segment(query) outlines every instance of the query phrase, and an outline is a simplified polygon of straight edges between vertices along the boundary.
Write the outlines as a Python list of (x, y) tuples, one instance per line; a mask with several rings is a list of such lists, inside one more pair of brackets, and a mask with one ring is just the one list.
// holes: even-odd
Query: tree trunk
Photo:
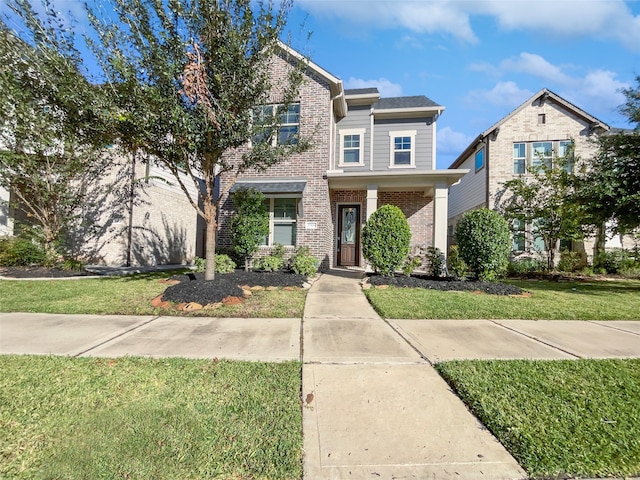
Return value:
[(204, 276), (205, 280), (214, 280), (215, 276), (215, 259), (216, 237), (216, 230), (217, 226), (215, 212), (216, 214), (216, 207), (212, 204), (205, 204), (204, 208), (206, 217), (205, 219), (206, 225), (206, 234), (205, 255), (206, 259), (205, 274)]
[(606, 240), (606, 223), (602, 223), (597, 226), (593, 254), (593, 261), (595, 261), (598, 257), (600, 255), (604, 252), (605, 248)]

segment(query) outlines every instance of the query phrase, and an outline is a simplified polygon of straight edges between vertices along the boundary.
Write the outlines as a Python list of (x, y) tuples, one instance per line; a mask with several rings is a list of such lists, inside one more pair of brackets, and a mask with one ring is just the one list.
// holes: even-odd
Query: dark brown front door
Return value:
[(338, 231), (339, 235), (338, 242), (338, 265), (343, 266), (355, 266), (359, 265), (359, 206), (355, 205), (340, 205), (338, 211)]

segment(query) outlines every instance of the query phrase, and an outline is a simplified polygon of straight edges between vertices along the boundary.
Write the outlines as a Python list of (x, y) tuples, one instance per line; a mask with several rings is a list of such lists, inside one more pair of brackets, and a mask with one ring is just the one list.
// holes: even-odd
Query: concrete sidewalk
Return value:
[(105, 356), (136, 355), (157, 357), (218, 358), (259, 361), (303, 360), (303, 385), (304, 473), (307, 480), (335, 479), (450, 478), (517, 479), (527, 475), (496, 439), (483, 427), (433, 369), (432, 364), (443, 360), (477, 358), (502, 358), (555, 359), (640, 357), (640, 321), (597, 322), (500, 320), (382, 320), (369, 305), (358, 283), (363, 273), (333, 270), (320, 276), (308, 292), (303, 319), (237, 319), (190, 317), (66, 315), (0, 313), (0, 354), (50, 354), (80, 356)]

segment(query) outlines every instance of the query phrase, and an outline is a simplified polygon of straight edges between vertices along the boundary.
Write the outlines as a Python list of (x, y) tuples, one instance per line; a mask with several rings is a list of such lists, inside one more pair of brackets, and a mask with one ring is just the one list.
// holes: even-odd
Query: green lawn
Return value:
[(441, 363), (435, 366), (470, 408), (506, 447), (531, 476), (550, 478), (581, 477), (640, 476), (640, 359), (627, 360), (518, 361), (458, 361)]
[(468, 292), (450, 292), (410, 288), (369, 289), (365, 291), (370, 302), (379, 314), (385, 318), (428, 319), (537, 319), (564, 320), (640, 320), (640, 280), (620, 280), (606, 281), (600, 280), (556, 282), (529, 280), (511, 280), (507, 282), (516, 285), (527, 291), (531, 296), (507, 296), (480, 294)]
[(296, 362), (275, 364), (173, 359), (154, 360), (137, 358), (101, 359), (54, 357), (0, 356), (0, 478), (25, 479), (191, 479), (202, 478), (239, 479), (299, 479), (302, 475), (302, 432), (300, 401), (300, 364)]
[[(150, 303), (152, 299), (161, 294), (168, 286), (158, 281), (175, 275), (175, 272), (135, 275), (122, 277), (110, 277), (94, 279), (31, 281), (0, 280), (0, 312), (26, 312), (80, 314), (183, 315), (182, 312), (153, 308)], [(196, 312), (189, 315), (202, 315), (218, 317), (297, 318), (302, 316), (306, 291), (285, 291), (279, 290), (271, 292), (257, 292), (240, 305)]]

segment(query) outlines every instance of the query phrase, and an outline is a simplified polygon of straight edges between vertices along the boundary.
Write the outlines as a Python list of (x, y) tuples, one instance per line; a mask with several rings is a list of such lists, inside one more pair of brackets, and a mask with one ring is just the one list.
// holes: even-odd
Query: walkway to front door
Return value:
[(338, 208), (338, 243), (337, 247), (338, 253), (337, 257), (339, 266), (359, 266), (360, 250), (359, 240), (360, 234), (360, 205), (340, 205)]

